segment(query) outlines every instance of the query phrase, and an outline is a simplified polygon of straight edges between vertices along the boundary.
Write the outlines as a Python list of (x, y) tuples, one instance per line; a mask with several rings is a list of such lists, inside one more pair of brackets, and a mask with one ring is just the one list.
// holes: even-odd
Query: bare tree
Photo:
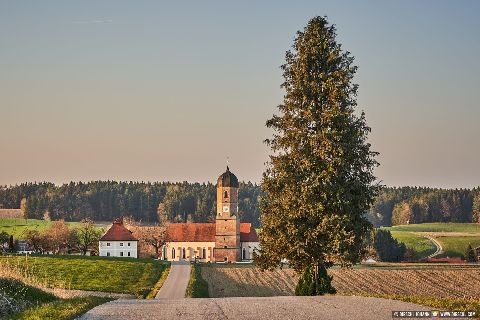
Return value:
[(59, 220), (53, 222), (51, 226), (45, 231), (48, 238), (51, 244), (52, 250), (55, 254), (59, 254), (63, 250), (69, 247), (71, 237), (69, 228), (68, 227), (64, 220)]

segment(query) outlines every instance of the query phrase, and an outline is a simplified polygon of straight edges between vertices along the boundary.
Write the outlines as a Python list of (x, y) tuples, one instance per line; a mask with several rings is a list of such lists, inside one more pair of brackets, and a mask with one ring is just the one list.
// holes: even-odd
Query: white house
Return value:
[(125, 227), (122, 219), (116, 219), (111, 227), (99, 241), (99, 256), (126, 257), (138, 258), (138, 240), (133, 236), (132, 232)]

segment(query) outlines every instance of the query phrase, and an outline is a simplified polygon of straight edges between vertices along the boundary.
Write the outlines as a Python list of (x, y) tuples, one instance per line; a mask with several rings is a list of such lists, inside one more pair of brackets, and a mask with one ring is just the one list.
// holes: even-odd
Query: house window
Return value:
[(120, 256), (123, 257), (124, 255), (124, 253), (122, 252), (120, 252)]
[(186, 252), (185, 248), (182, 248), (182, 259), (185, 259), (186, 257)]
[(224, 248), (227, 248), (227, 246), (224, 246)]
[(226, 190), (224, 193), (224, 198), (228, 198), (228, 193)]
[(123, 246), (123, 243), (120, 243), (120, 246)]
[(110, 256), (110, 252), (107, 252), (107, 256)]
[(242, 260), (245, 260), (246, 258), (246, 250), (247, 249), (243, 248), (242, 253)]
[(128, 242), (128, 246), (131, 246), (131, 244), (132, 243)]
[(176, 255), (175, 248), (172, 248), (172, 259), (175, 259), (176, 257)]
[(206, 248), (203, 248), (202, 253), (202, 258), (205, 259), (206, 259)]
[(228, 258), (226, 257), (224, 257), (224, 261), (227, 262), (228, 260)]
[(108, 246), (106, 247), (110, 246), (110, 243), (105, 244)]
[(131, 255), (131, 253), (129, 252), (127, 254), (129, 258)]

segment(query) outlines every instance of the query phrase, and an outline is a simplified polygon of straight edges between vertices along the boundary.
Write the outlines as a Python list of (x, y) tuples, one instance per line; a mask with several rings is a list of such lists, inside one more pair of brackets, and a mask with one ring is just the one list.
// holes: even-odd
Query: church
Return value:
[(257, 233), (250, 223), (241, 223), (238, 214), (238, 193), (239, 183), (237, 177), (231, 172), (227, 165), (227, 170), (217, 179), (217, 209), (215, 223), (173, 223), (168, 225), (167, 230), (167, 242), (162, 249), (162, 259), (170, 261), (188, 260), (192, 261), (195, 260), (203, 262), (233, 262), (248, 261), (253, 259), (253, 251), (259, 248), (259, 241)]
[[(259, 248), (259, 241), (257, 233), (250, 223), (241, 223), (239, 218), (238, 199), (238, 193), (239, 183), (237, 178), (227, 167), (226, 171), (217, 179), (217, 203), (215, 223), (171, 223), (167, 225), (165, 245), (160, 249), (160, 258), (164, 260), (173, 261), (232, 262), (251, 261), (253, 257), (253, 252)], [(129, 230), (123, 224), (123, 219), (117, 219), (99, 242), (99, 256), (136, 257), (148, 256), (147, 248), (142, 249), (142, 245), (137, 239), (135, 229)], [(148, 227), (137, 227), (137, 231), (141, 229), (148, 233)]]

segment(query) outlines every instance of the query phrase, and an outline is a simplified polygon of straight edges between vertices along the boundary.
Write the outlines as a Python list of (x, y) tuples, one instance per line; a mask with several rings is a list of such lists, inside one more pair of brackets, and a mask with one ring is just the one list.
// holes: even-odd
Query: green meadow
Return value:
[(474, 248), (480, 246), (480, 224), (470, 223), (425, 223), (423, 224), (414, 224), (389, 227), (384, 228), (391, 231), (393, 237), (406, 244), (406, 246), (416, 251), (419, 258), (425, 257), (436, 251), (435, 245), (424, 235), (428, 235), (436, 240), (441, 244), (443, 251), (438, 257), (460, 257), (464, 256), (466, 249), (470, 243)]
[[(12, 218), (0, 218), (0, 232), (4, 231), (10, 235), (13, 235), (15, 239), (25, 239), (25, 230), (37, 230), (41, 232), (50, 226), (52, 222), (48, 221), (32, 219), (24, 220), (26, 219)], [(69, 227), (74, 227), (80, 223), (77, 222), (66, 222)]]
[(145, 297), (153, 288), (167, 267), (166, 263), (151, 259), (115, 258), (72, 256), (0, 256), (0, 267), (6, 266), (20, 272), (25, 276), (33, 278), (48, 287), (111, 292), (133, 294), (139, 297)]

